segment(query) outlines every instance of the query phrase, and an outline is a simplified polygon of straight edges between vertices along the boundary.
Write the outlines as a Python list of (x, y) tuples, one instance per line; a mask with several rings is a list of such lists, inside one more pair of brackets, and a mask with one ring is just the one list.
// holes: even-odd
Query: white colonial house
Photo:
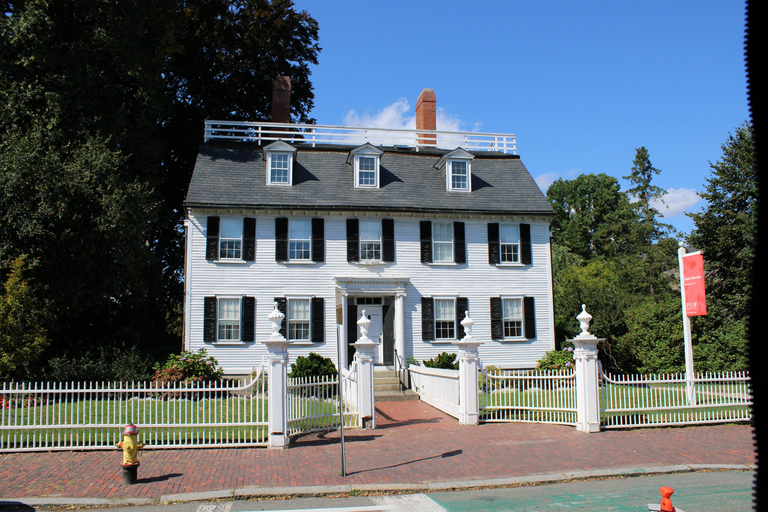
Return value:
[(529, 369), (555, 344), (549, 222), (552, 208), (515, 152), (514, 135), (441, 132), (434, 130), (434, 92), (425, 88), (417, 106), (417, 130), (397, 131), (280, 123), (206, 122), (206, 140), (201, 146), (186, 200), (186, 282), (184, 344), (187, 350), (207, 349), (230, 375), (248, 374), (268, 353), (261, 342), (272, 333), (268, 316), (275, 304), (285, 315), (282, 332), (290, 341), (290, 360), (313, 351), (346, 365), (351, 359), (359, 332), (356, 323), (363, 309), (372, 322), (367, 336), (381, 341), (375, 363), (389, 366), (397, 356), (402, 364), (411, 356), (420, 361), (457, 348), (450, 343), (464, 336), (461, 322), (467, 310), (474, 321), (473, 336), (485, 342), (479, 348), (481, 365)]

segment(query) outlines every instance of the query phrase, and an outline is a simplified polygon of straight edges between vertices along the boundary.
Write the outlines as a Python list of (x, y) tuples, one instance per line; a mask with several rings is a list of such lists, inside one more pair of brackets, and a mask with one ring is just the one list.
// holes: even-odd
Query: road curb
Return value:
[(355, 492), (392, 493), (431, 492), (480, 488), (521, 486), (563, 482), (575, 480), (642, 476), (646, 475), (709, 471), (754, 471), (757, 466), (753, 464), (689, 464), (647, 467), (613, 468), (511, 477), (439, 482), (386, 484), (368, 484), (296, 487), (247, 487), (212, 491), (184, 493), (163, 495), (159, 498), (78, 498), (56, 497), (29, 497), (4, 499), (0, 498), (0, 508), (15, 505), (26, 505), (34, 507), (47, 506), (99, 506), (103, 507), (132, 505), (137, 506), (168, 503), (294, 496), (322, 496), (344, 494)]

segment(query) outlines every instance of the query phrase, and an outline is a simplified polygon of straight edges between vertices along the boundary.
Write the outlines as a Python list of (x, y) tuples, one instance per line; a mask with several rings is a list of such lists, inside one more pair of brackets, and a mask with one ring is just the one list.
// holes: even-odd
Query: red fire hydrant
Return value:
[(122, 442), (117, 443), (117, 447), (123, 450), (123, 460), (121, 464), (122, 470), (123, 482), (128, 485), (136, 484), (138, 466), (140, 465), (137, 454), (139, 449), (143, 448), (144, 444), (138, 442), (138, 437), (139, 431), (138, 427), (133, 424), (128, 424), (122, 433), (123, 437)]

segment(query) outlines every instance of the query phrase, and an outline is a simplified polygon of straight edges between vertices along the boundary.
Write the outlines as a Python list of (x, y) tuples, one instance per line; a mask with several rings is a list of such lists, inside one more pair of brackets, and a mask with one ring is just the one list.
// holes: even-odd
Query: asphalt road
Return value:
[[(237, 512), (295, 510), (313, 510), (353, 512), (396, 511), (447, 512), (559, 511), (596, 511), (635, 512), (648, 510), (648, 503), (658, 504), (661, 498), (659, 487), (668, 486), (675, 490), (672, 500), (675, 507), (685, 512), (708, 511), (748, 512), (752, 510), (752, 484), (755, 473), (747, 471), (711, 471), (667, 474), (638, 477), (576, 481), (564, 483), (422, 494), (276, 499), (256, 501), (240, 500), (212, 502), (196, 502), (168, 505), (119, 507), (119, 512)], [(59, 508), (37, 508), (22, 506), (15, 509), (21, 512), (64, 510)]]

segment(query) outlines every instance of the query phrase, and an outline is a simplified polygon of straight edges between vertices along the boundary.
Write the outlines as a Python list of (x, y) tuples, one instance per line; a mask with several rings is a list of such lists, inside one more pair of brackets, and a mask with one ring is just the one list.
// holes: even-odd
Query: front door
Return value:
[(386, 365), (394, 365), (394, 350), (395, 346), (394, 329), (394, 306), (390, 305), (383, 305), (383, 321), (382, 344), (382, 362)]

